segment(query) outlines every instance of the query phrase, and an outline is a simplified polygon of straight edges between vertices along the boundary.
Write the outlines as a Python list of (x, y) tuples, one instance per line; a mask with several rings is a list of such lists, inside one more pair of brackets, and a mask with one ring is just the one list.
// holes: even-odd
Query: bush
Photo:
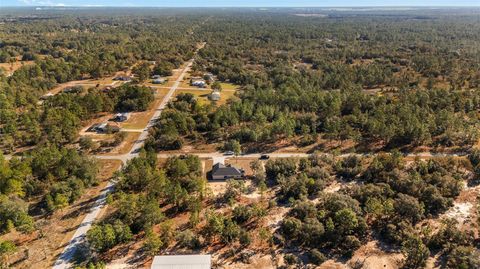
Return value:
[(33, 218), (28, 215), (28, 207), (26, 203), (19, 198), (14, 196), (10, 197), (2, 196), (0, 194), (0, 233), (3, 233), (14, 227), (18, 230), (22, 232), (30, 232), (34, 230), (34, 223)]
[(298, 257), (292, 254), (286, 254), (284, 257), (285, 263), (289, 265), (294, 265), (299, 264), (300, 261)]
[(308, 252), (309, 256), (310, 262), (316, 265), (319, 265), (323, 263), (327, 260), (327, 257), (321, 252), (317, 249), (313, 249)]
[(411, 236), (403, 242), (402, 247), (402, 251), (405, 256), (404, 268), (423, 268), (425, 265), (427, 260), (430, 255), (430, 251), (423, 243), (421, 239), (416, 236)]
[(104, 252), (110, 249), (116, 245), (122, 243), (126, 242), (132, 239), (132, 235), (129, 227), (121, 222), (120, 220), (116, 220), (113, 225), (111, 224), (102, 224), (94, 225), (87, 233), (87, 239), (90, 245), (95, 251), (100, 252)]
[(158, 234), (155, 233), (151, 231), (147, 231), (146, 236), (146, 238), (143, 246), (147, 253), (152, 256), (156, 255), (160, 251), (164, 244), (163, 243)]
[(247, 231), (242, 229), (239, 236), (239, 242), (242, 246), (246, 246), (250, 245), (252, 240), (251, 239), (250, 235)]
[(201, 247), (201, 243), (198, 237), (195, 233), (190, 230), (186, 230), (179, 233), (176, 238), (177, 241), (179, 246), (182, 247), (192, 249), (197, 249)]

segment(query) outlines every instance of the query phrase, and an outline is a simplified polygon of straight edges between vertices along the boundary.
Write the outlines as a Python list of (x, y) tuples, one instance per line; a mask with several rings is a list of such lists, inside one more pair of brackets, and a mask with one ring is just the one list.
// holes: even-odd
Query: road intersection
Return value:
[[(110, 181), (100, 194), (96, 200), (93, 207), (85, 217), (64, 249), (54, 264), (53, 269), (65, 269), (70, 268), (72, 260), (77, 250), (85, 241), (86, 234), (99, 215), (106, 203), (106, 196), (114, 190), (115, 182)], [(148, 131), (156, 122), (177, 88), (179, 86), (185, 75), (190, 69), (193, 63), (193, 58), (187, 62), (187, 63), (182, 72), (157, 108), (147, 125), (141, 132), (140, 136), (134, 143), (129, 153), (124, 155), (112, 156), (95, 156), (99, 159), (112, 159), (121, 160), (124, 165), (130, 160), (138, 156), (138, 153), (143, 146), (148, 135)]]

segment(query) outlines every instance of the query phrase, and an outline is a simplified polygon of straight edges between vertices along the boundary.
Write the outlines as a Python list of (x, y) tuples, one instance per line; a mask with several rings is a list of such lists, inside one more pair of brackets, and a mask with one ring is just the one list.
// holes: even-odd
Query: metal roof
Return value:
[(211, 269), (211, 255), (167, 255), (165, 256), (155, 256), (151, 265), (151, 269)]

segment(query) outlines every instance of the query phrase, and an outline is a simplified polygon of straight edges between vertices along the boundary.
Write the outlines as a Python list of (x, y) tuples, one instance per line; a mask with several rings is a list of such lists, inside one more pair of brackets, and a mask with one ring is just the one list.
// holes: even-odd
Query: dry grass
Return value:
[[(119, 145), (108, 150), (108, 152), (104, 152), (105, 155), (120, 155), (129, 153), (133, 145), (137, 140), (141, 133), (137, 132), (126, 132), (126, 136), (124, 140)], [(113, 139), (113, 138), (114, 137), (110, 138)], [(103, 139), (106, 140), (108, 139)]]
[(0, 69), (3, 69), (8, 76), (23, 66), (32, 65), (36, 62), (33, 61), (15, 61), (17, 62), (9, 63), (0, 63)]
[(141, 112), (133, 112), (128, 120), (122, 123), (121, 124), (122, 128), (127, 129), (142, 129), (146, 127), (149, 121), (162, 101), (165, 97), (169, 90), (167, 89), (156, 89), (155, 101), (151, 104), (149, 109), (145, 111)]
[(234, 158), (225, 159), (225, 164), (230, 164), (238, 168), (244, 169), (246, 177), (247, 176), (252, 176), (253, 174), (253, 172), (251, 168), (250, 167), (250, 163), (257, 159), (255, 158), (243, 158), (241, 159), (232, 157)]
[(194, 95), (199, 103), (202, 104), (207, 104), (211, 101), (208, 98), (209, 95), (211, 91), (210, 90), (202, 89), (196, 89), (192, 88), (191, 90), (180, 89), (175, 92), (175, 96), (179, 95), (181, 93), (185, 93), (183, 94), (189, 93)]
[(238, 86), (234, 84), (230, 83), (222, 82), (220, 83), (223, 90), (237, 90), (238, 88)]

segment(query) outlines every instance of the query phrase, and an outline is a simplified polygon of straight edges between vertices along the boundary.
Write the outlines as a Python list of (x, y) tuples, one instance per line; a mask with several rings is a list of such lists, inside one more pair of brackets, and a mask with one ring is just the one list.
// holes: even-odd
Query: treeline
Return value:
[(172, 150), (181, 149), (185, 140), (184, 137), (196, 139), (200, 137), (198, 131), (200, 129), (204, 131), (208, 131), (209, 125), (208, 108), (199, 105), (193, 94), (189, 93), (179, 93), (173, 102), (168, 103), (167, 107), (162, 113), (159, 119), (150, 131), (150, 135), (145, 144), (145, 149), (162, 150)]
[[(464, 27), (467, 21), (476, 29), (480, 27), (479, 21), (472, 17), (447, 16), (436, 19), (398, 21), (388, 17), (369, 19), (364, 17), (320, 18), (303, 18), (272, 13), (263, 14), (239, 14), (233, 17), (219, 16), (196, 32), (208, 43), (199, 53), (194, 66), (195, 70), (212, 72), (222, 81), (229, 81), (243, 86), (239, 99), (214, 111), (208, 108), (186, 109), (182, 107), (168, 113), (180, 116), (174, 127), (160, 128), (152, 135), (160, 148), (180, 148), (182, 139), (206, 138), (211, 142), (234, 140), (241, 142), (245, 148), (258, 149), (259, 144), (273, 144), (282, 139), (290, 139), (301, 147), (317, 142), (320, 135), (323, 139), (339, 141), (352, 140), (364, 148), (381, 147), (389, 149), (421, 146), (444, 147), (468, 147), (478, 140), (478, 117), (474, 111), (478, 108), (479, 98), (476, 89), (480, 78), (476, 69), (479, 59), (473, 44), (479, 40), (478, 32)], [(361, 89), (374, 87), (391, 88), (390, 92), (370, 94)], [(180, 121), (195, 121), (196, 130), (182, 130)], [(465, 42), (466, 48), (458, 47), (459, 42)], [(417, 29), (405, 33), (404, 29)], [(461, 28), (463, 34), (457, 34)]]
[(16, 115), (8, 114), (9, 107), (4, 108), (6, 113), (4, 119), (9, 122), (4, 127), (3, 140), (1, 144), (8, 150), (13, 150), (16, 146), (25, 145), (34, 145), (46, 142), (56, 144), (72, 143), (76, 141), (79, 131), (82, 127), (82, 121), (90, 119), (102, 112), (110, 112), (143, 111), (147, 109), (154, 99), (154, 95), (153, 90), (147, 87), (130, 84), (125, 84), (119, 87), (106, 90), (100, 90), (94, 88), (73, 93), (60, 93), (54, 96), (49, 97), (42, 103), (40, 112), (34, 108), (18, 119)]
[[(0, 234), (15, 229), (24, 232), (30, 232), (35, 228), (33, 218), (28, 214), (42, 215), (67, 206), (79, 198), (85, 189), (97, 184), (97, 165), (95, 160), (79, 153), (74, 149), (69, 149), (52, 145), (38, 147), (20, 158), (14, 158), (7, 161), (0, 153)], [(31, 202), (35, 200), (39, 200), (38, 205)], [(38, 210), (30, 210), (35, 207)]]
[[(5, 62), (14, 62), (18, 56), (24, 60), (34, 60), (36, 64), (20, 67), (10, 78), (0, 73), (0, 137), (4, 148), (8, 150), (36, 143), (39, 138), (42, 128), (40, 120), (43, 108), (37, 106), (39, 98), (47, 91), (60, 83), (89, 78), (99, 78), (113, 75), (118, 71), (126, 70), (140, 61), (156, 61), (158, 70), (164, 75), (168, 68), (179, 66), (183, 61), (192, 57), (196, 44), (191, 35), (182, 34), (192, 29), (199, 18), (187, 20), (186, 18), (171, 20), (166, 16), (160, 16), (145, 18), (130, 16), (120, 18), (101, 16), (90, 16), (78, 17), (65, 15), (43, 20), (12, 21), (5, 24), (0, 33), (0, 61)], [(115, 109), (119, 110), (140, 109), (126, 101)], [(70, 124), (75, 125), (75, 119), (69, 118)], [(59, 126), (47, 126), (43, 128), (53, 129)]]
[[(325, 139), (340, 141), (350, 140), (363, 145), (375, 144), (387, 148), (396, 148), (422, 146), (445, 147), (467, 147), (477, 142), (479, 119), (476, 111), (480, 106), (480, 96), (477, 91), (420, 90), (408, 91), (401, 91), (397, 94), (380, 96), (367, 94), (357, 89), (349, 89), (341, 91), (322, 91), (312, 87), (298, 85), (302, 82), (300, 77), (291, 75), (287, 84), (275, 88), (263, 87), (259, 88), (247, 87), (240, 99), (222, 106), (215, 110), (209, 106), (199, 106), (191, 95), (179, 95), (163, 115), (151, 136), (151, 145), (157, 145), (156, 149), (180, 149), (184, 139), (206, 139), (212, 142), (235, 140), (243, 144), (246, 149), (258, 150), (258, 144), (273, 144), (280, 139), (299, 138), (298, 145), (303, 146), (315, 143), (320, 135)], [(298, 83), (293, 82), (298, 79)]]

